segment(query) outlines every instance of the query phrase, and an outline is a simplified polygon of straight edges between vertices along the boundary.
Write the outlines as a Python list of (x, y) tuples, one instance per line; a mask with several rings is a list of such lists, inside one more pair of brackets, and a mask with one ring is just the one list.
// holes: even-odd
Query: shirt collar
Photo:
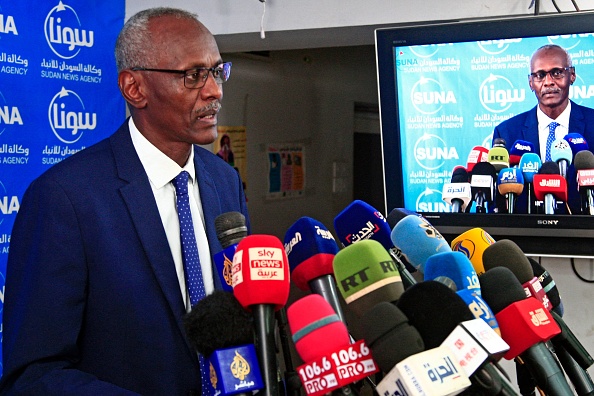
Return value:
[(571, 109), (571, 101), (568, 101), (568, 105), (560, 115), (554, 120), (552, 119), (541, 110), (540, 106), (537, 106), (537, 115), (538, 123), (542, 128), (547, 127), (553, 121), (555, 121), (565, 128), (567, 131), (569, 128), (569, 121)]
[(195, 174), (195, 170), (193, 158), (195, 153), (191, 150), (189, 158), (183, 168), (153, 145), (138, 129), (134, 123), (132, 116), (129, 119), (129, 128), (133, 144), (143, 166), (151, 183), (158, 189), (163, 187), (179, 174), (182, 170), (186, 170), (189, 174), (191, 183), (194, 184), (196, 179)]

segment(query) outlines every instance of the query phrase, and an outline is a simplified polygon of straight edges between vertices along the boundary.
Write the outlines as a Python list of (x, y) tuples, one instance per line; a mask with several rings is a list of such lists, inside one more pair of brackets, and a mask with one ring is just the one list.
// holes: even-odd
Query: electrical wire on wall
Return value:
[[(534, 6), (534, 15), (539, 15), (540, 11), (539, 12), (540, 4), (540, 0), (532, 0), (529, 6), (529, 10), (530, 9)], [(571, 0), (572, 5), (573, 4), (574, 8), (577, 12), (581, 11), (578, 5), (576, 0)], [(557, 6), (556, 0), (551, 0), (552, 3), (558, 13), (562, 12), (558, 5)]]
[(260, 35), (261, 39), (265, 39), (265, 35), (264, 22), (266, 7), (266, 0), (260, 0), (260, 1), (262, 4), (262, 13), (260, 27)]

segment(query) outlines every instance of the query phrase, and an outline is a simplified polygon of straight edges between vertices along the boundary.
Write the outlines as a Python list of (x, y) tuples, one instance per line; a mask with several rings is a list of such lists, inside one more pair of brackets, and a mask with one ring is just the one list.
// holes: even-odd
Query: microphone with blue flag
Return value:
[(522, 156), (519, 164), (519, 168), (521, 171), (523, 176), (527, 194), (526, 193), (528, 202), (527, 207), (527, 214), (535, 213), (535, 203), (533, 197), (534, 196), (533, 187), (532, 182), (533, 184), (534, 175), (538, 173), (542, 164), (540, 157), (535, 153), (527, 153)]
[(379, 242), (390, 254), (395, 263), (402, 278), (405, 288), (409, 287), (416, 283), (415, 279), (406, 268), (405, 264), (400, 260), (399, 255), (394, 249), (394, 245), (391, 238), (391, 228), (385, 217), (374, 207), (361, 200), (355, 200), (336, 216), (334, 220), (334, 227), (339, 239), (345, 247), (362, 240), (369, 239)]
[(424, 280), (432, 280), (440, 282), (444, 284), (457, 293), (467, 305), (475, 318), (481, 319), (490, 326), (493, 330), (499, 334), (499, 326), (493, 312), (486, 302), (482, 299), (479, 279), (470, 260), (462, 252), (445, 252), (436, 254), (428, 258), (425, 265)]
[(522, 140), (516, 140), (511, 148), (509, 152), (509, 163), (510, 167), (515, 167), (519, 165), (522, 156), (527, 153), (535, 153), (535, 148), (534, 144), (528, 141)]

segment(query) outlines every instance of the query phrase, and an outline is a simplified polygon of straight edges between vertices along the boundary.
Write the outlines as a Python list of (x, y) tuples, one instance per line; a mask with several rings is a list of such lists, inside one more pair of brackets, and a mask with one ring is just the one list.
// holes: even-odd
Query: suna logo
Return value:
[(22, 117), (21, 116), (18, 107), (14, 106), (8, 107), (10, 106), (0, 106), (0, 125), (2, 124), (11, 125), (16, 124), (23, 125)]
[(456, 104), (457, 101), (453, 91), (444, 88), (438, 80), (421, 77), (413, 86), (411, 90), (410, 99), (412, 104), (416, 110), (423, 114), (434, 114), (441, 110), (444, 104)]
[(525, 89), (519, 89), (515, 88), (511, 81), (505, 77), (497, 75), (491, 74), (488, 78), (484, 80), (479, 89), (479, 96), (481, 103), (486, 110), (498, 113), (509, 109), (513, 103), (522, 103), (525, 99)]
[(97, 117), (96, 113), (86, 112), (84, 104), (80, 96), (73, 91), (63, 88), (53, 97), (49, 106), (48, 117), (51, 128), (58, 139), (65, 143), (73, 143), (79, 140), (82, 136), (84, 130), (94, 130), (97, 123)]
[(415, 143), (414, 150), (415, 161), (424, 169), (429, 170), (434, 170), (443, 166), (446, 160), (455, 160), (460, 159), (455, 147), (448, 147), (443, 138), (437, 135), (424, 133)]
[(93, 47), (94, 43), (94, 32), (83, 29), (79, 17), (74, 9), (60, 1), (48, 14), (45, 20), (44, 29), (46, 40), (53, 52), (58, 56), (64, 59), (70, 59), (76, 56), (80, 51), (82, 47)]
[(430, 92), (413, 92), (413, 103), (418, 104), (441, 104), (456, 103), (456, 97), (452, 91), (434, 91)]
[(19, 200), (17, 196), (10, 196), (4, 184), (0, 180), (0, 212), (4, 215), (0, 217), (0, 225), (4, 220), (5, 216), (9, 215), (16, 214), (20, 208), (20, 204)]
[(18, 32), (16, 24), (14, 20), (14, 17), (9, 15), (5, 16), (2, 14), (0, 14), (0, 33), (18, 35)]

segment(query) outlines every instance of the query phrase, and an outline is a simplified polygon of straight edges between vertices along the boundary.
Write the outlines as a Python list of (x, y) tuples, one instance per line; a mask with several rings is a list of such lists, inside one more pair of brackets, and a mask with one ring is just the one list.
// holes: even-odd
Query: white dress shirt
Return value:
[(563, 137), (569, 133), (569, 121), (571, 109), (571, 101), (569, 101), (568, 105), (564, 111), (554, 120), (547, 115), (537, 105), (537, 116), (538, 124), (539, 142), (540, 156), (542, 161), (545, 162), (546, 144), (549, 132), (549, 124), (554, 121), (560, 124), (555, 128), (555, 140), (564, 138)]
[(174, 261), (181, 292), (188, 312), (192, 309), (185, 281), (180, 236), (180, 228), (176, 205), (175, 188), (171, 182), (183, 169), (189, 173), (189, 189), (190, 206), (206, 294), (213, 293), (214, 285), (209, 244), (206, 236), (205, 225), (200, 196), (193, 159), (194, 155), (193, 149), (186, 164), (182, 168), (174, 161), (158, 149), (143, 136), (130, 117), (129, 127), (134, 147), (147, 174), (157, 205)]

